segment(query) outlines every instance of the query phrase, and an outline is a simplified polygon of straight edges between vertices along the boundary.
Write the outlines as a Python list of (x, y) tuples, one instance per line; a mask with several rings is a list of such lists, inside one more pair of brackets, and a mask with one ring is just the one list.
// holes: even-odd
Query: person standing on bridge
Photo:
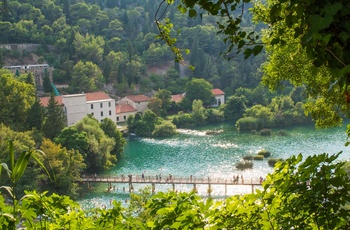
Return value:
[(145, 177), (143, 171), (142, 174), (142, 181), (145, 181)]

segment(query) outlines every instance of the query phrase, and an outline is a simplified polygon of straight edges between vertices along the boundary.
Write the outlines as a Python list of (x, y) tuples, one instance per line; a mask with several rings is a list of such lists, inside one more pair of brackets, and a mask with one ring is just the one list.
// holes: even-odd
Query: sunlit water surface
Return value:
[[(273, 130), (273, 136), (263, 136), (237, 132), (233, 125), (223, 124), (215, 126), (208, 126), (195, 130), (179, 129), (179, 134), (173, 137), (164, 139), (144, 138), (134, 138), (127, 141), (123, 157), (114, 168), (104, 174), (113, 176), (125, 174), (140, 175), (143, 171), (146, 176), (153, 176), (161, 174), (164, 178), (170, 174), (177, 177), (187, 177), (191, 176), (199, 178), (205, 177), (231, 179), (233, 175), (242, 175), (245, 180), (256, 179), (272, 172), (272, 168), (268, 166), (267, 160), (259, 161), (254, 161), (253, 169), (241, 171), (235, 168), (235, 164), (241, 160), (244, 156), (254, 154), (263, 149), (270, 151), (273, 158), (286, 158), (301, 153), (306, 156), (322, 153), (337, 153), (342, 151), (339, 160), (348, 160), (350, 156), (350, 147), (345, 147), (346, 138), (345, 127), (322, 130), (317, 130), (312, 126), (286, 128), (287, 136), (277, 136), (277, 130)], [(109, 207), (112, 200), (116, 199), (124, 203), (129, 199), (128, 184), (114, 184), (114, 189), (107, 193), (107, 184), (93, 184), (94, 188), (78, 201), (84, 208), (101, 207)], [(251, 192), (251, 186), (227, 186), (227, 196)], [(214, 197), (222, 197), (224, 193), (224, 186), (212, 186)], [(189, 192), (193, 187), (189, 185), (176, 185), (176, 190)], [(206, 196), (208, 186), (197, 186), (199, 196)], [(171, 189), (171, 185), (156, 185), (156, 191), (166, 191)], [(219, 132), (214, 135), (205, 135), (208, 130)], [(136, 191), (146, 186), (133, 184)]]

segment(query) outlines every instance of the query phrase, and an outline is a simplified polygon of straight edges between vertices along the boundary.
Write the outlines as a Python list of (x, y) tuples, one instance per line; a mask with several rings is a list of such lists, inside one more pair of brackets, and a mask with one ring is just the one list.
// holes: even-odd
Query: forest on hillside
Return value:
[[(237, 88), (254, 88), (258, 86), (261, 78), (258, 68), (265, 59), (264, 55), (246, 59), (240, 54), (227, 62), (221, 54), (226, 48), (227, 44), (222, 42), (222, 37), (217, 34), (217, 26), (215, 17), (204, 14), (193, 19), (182, 15), (175, 7), (167, 8), (161, 6), (159, 0), (136, 0), (131, 2), (112, 0), (20, 0), (8, 2), (8, 11), (2, 14), (2, 18), (0, 22), (0, 44), (19, 43), (29, 43), (42, 44), (36, 54), (42, 57), (39, 61), (46, 62), (55, 68), (53, 80), (55, 84), (66, 84), (70, 85), (61, 93), (75, 93), (96, 91), (108, 87), (111, 93), (120, 96), (138, 93), (148, 93), (153, 90), (164, 89), (168, 90), (173, 94), (182, 93), (186, 83), (193, 78), (203, 78), (212, 84), (214, 88), (220, 88), (225, 92), (227, 97), (233, 95)], [(195, 66), (193, 71), (186, 65), (180, 66), (174, 59), (174, 55), (164, 41), (156, 38), (159, 33), (155, 19), (168, 17), (175, 24), (173, 32), (177, 40), (177, 46), (191, 51), (185, 58), (185, 64)], [(7, 65), (6, 60), (16, 60), (16, 65), (24, 64), (25, 57), (31, 54), (27, 52), (10, 51), (3, 48), (0, 55), (0, 66)], [(249, 31), (258, 31), (259, 27), (251, 22), (251, 13), (246, 9), (241, 23)], [(161, 72), (149, 71), (157, 68), (166, 70)]]

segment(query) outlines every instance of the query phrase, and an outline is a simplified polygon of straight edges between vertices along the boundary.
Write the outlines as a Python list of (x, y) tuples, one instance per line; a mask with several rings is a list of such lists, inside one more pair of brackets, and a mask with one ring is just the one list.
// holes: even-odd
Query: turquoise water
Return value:
[[(305, 156), (326, 152), (333, 153), (344, 152), (339, 156), (342, 161), (350, 158), (350, 147), (345, 147), (346, 138), (345, 127), (322, 130), (317, 130), (312, 126), (286, 128), (287, 136), (278, 136), (275, 129), (272, 136), (263, 136), (237, 132), (233, 125), (223, 124), (218, 126), (208, 126), (193, 130), (180, 129), (179, 134), (173, 137), (164, 139), (144, 138), (134, 138), (128, 140), (123, 157), (114, 168), (104, 174), (109, 175), (140, 175), (143, 171), (146, 177), (162, 174), (163, 178), (170, 174), (177, 177), (188, 177), (192, 175), (197, 178), (202, 177), (221, 178), (230, 179), (234, 175), (243, 175), (245, 180), (258, 178), (272, 172), (272, 168), (267, 165), (267, 160), (261, 161), (254, 161), (253, 169), (242, 171), (237, 170), (234, 165), (246, 155), (257, 153), (260, 149), (265, 149), (271, 152), (273, 158), (284, 158), (301, 153)], [(115, 190), (106, 193), (107, 184), (95, 185), (94, 190), (78, 201), (85, 207), (109, 206), (111, 200), (115, 199), (125, 202), (129, 199), (129, 193), (123, 189), (127, 190), (127, 185), (115, 184)], [(241, 194), (251, 192), (251, 186), (233, 186), (228, 188), (227, 195)], [(215, 186), (213, 190), (213, 196), (223, 196), (224, 186)], [(206, 196), (207, 186), (197, 186), (199, 195)], [(190, 191), (192, 187), (184, 185), (175, 187), (179, 191)], [(156, 191), (166, 191), (172, 187), (165, 185), (156, 187)], [(208, 130), (219, 131), (217, 135), (205, 135)], [(144, 186), (134, 185), (136, 191)]]

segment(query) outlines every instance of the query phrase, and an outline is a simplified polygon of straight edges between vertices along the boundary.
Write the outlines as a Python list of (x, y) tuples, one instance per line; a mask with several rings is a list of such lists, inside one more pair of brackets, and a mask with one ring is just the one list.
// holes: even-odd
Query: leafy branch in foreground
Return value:
[(13, 143), (12, 141), (9, 141), (8, 151), (9, 157), (9, 163), (10, 167), (5, 163), (1, 163), (0, 168), (0, 177), (2, 172), (2, 168), (6, 172), (11, 184), (10, 186), (1, 186), (0, 188), (5, 189), (8, 193), (11, 199), (12, 205), (12, 212), (1, 214), (6, 217), (10, 218), (8, 229), (16, 229), (16, 226), (21, 218), (19, 215), (18, 208), (20, 200), (22, 200), (27, 197), (25, 196), (20, 199), (17, 199), (16, 192), (16, 187), (18, 183), (25, 171), (28, 165), (30, 159), (32, 158), (45, 170), (48, 175), (50, 175), (47, 170), (43, 163), (39, 160), (35, 154), (36, 152), (44, 155), (43, 151), (35, 150), (24, 151), (20, 153), (19, 157), (15, 160), (15, 153)]

